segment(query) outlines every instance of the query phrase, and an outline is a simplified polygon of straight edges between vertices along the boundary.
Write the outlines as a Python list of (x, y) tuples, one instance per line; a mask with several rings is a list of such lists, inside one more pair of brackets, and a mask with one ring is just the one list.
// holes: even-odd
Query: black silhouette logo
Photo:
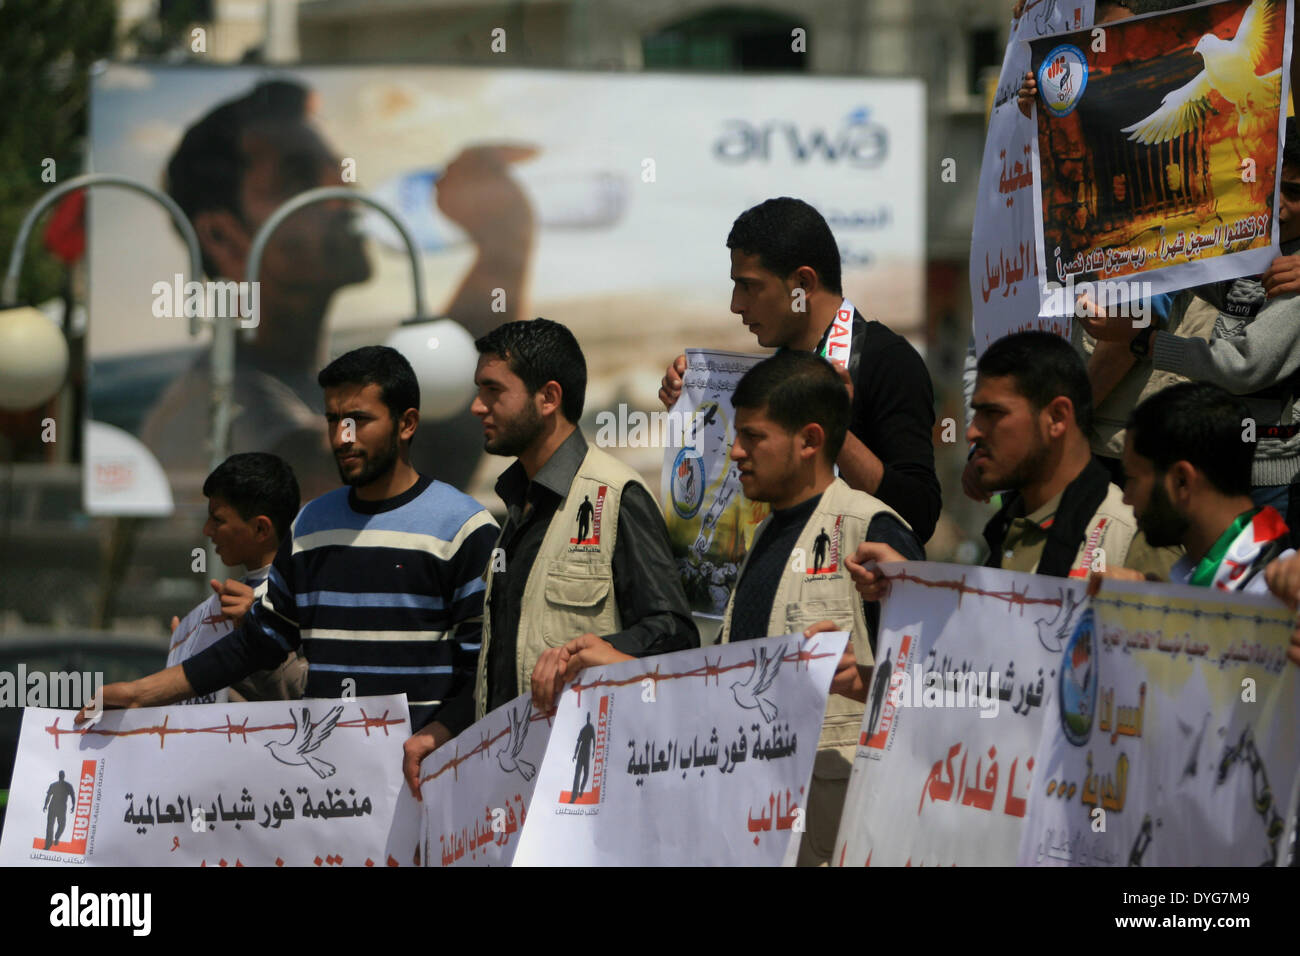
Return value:
[(67, 810), (69, 802), (75, 804), (76, 793), (72, 785), (66, 781), (64, 771), (59, 771), (57, 780), (48, 787), (43, 809), (47, 811), (47, 823), (45, 843), (45, 849), (50, 850), (60, 839), (66, 827)]
[(583, 542), (588, 539), (591, 527), (591, 520), (594, 513), (594, 507), (590, 501), (589, 496), (584, 496), (584, 500), (578, 507), (577, 519), (578, 523), (577, 542)]
[(579, 731), (573, 757), (575, 768), (573, 783), (569, 802), (575, 804), (584, 791), (590, 779), (590, 772), (596, 733), (591, 721), (591, 715), (589, 711), (586, 716), (586, 723)]
[(877, 723), (888, 692), (893, 670), (893, 665), (891, 659), (892, 647), (887, 652), (884, 660), (876, 666), (869, 723), (868, 721), (869, 735), (874, 736), (879, 730)]
[(814, 574), (819, 573), (826, 560), (827, 550), (830, 544), (830, 538), (823, 526), (814, 543)]

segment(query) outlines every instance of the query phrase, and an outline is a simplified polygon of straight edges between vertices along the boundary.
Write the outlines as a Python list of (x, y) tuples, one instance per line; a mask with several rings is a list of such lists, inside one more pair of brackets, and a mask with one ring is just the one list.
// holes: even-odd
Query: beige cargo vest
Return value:
[[(833, 620), (839, 628), (851, 631), (853, 645), (859, 665), (873, 665), (863, 605), (844, 562), (865, 538), (871, 519), (881, 513), (889, 514), (907, 525), (897, 513), (872, 495), (851, 489), (842, 479), (836, 478), (823, 494), (818, 505), (798, 537), (795, 547), (803, 550), (803, 562), (788, 559), (774, 598), (767, 631), (769, 636), (803, 631), (807, 626), (822, 620)], [(817, 774), (835, 778), (849, 776), (864, 712), (864, 704), (833, 694), (829, 696), (814, 769)], [(735, 595), (734, 587), (724, 615), (719, 642), (729, 642)], [(824, 528), (830, 539), (820, 570), (815, 571), (816, 543)], [(770, 521), (770, 515), (756, 530), (750, 553)], [(743, 575), (748, 556), (739, 571)]]
[[(552, 517), (525, 585), (516, 645), (516, 680), (520, 694), (529, 690), (532, 671), (543, 652), (588, 632), (603, 636), (620, 631), (621, 625), (613, 585), (612, 566), (622, 489), (633, 481), (644, 486), (636, 472), (595, 447), (590, 445), (564, 500)], [(479, 655), (475, 685), (476, 720), (486, 715), (488, 643), (492, 635), (490, 613), (494, 571), (490, 563), (486, 575), (483, 618), (484, 645)], [(578, 539), (580, 527), (586, 537)]]
[[(1131, 546), (1137, 533), (1136, 520), (1130, 506), (1123, 502), (1123, 491), (1112, 482), (1108, 487), (1107, 494), (1088, 523), (1084, 538), (1076, 552), (1068, 577), (1088, 577), (1101, 551), (1105, 556), (1105, 567), (1124, 567)], [(1102, 563), (1098, 561), (1098, 570), (1102, 569)]]
[[(1160, 580), (1169, 580), (1171, 567), (1183, 553), (1181, 546), (1153, 548), (1137, 527), (1136, 519), (1130, 506), (1124, 503), (1122, 490), (1113, 483), (1108, 486), (1107, 494), (1089, 521), (1068, 573), (1070, 578), (1087, 578), (1093, 570), (1103, 571), (1109, 568), (1126, 567), (1154, 576)], [(1032, 546), (1038, 550), (1030, 573), (1037, 573), (1046, 542), (1045, 534), (1036, 533)], [(1005, 566), (1006, 554), (999, 559), (999, 566)], [(1030, 548), (1030, 544), (1020, 544), (1016, 547)]]

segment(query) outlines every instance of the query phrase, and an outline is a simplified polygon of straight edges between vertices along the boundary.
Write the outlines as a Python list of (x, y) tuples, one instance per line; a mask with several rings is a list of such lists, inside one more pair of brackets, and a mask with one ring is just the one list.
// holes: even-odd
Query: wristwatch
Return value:
[(1156, 331), (1154, 322), (1145, 328), (1139, 331), (1135, 337), (1130, 341), (1130, 351), (1137, 359), (1144, 359), (1148, 357), (1150, 349), (1150, 343), (1152, 335)]

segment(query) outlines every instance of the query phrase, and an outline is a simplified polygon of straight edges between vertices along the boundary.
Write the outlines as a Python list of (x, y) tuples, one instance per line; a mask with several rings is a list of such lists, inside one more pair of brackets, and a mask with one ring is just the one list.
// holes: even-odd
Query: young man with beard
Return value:
[[(935, 420), (933, 387), (925, 363), (909, 342), (879, 321), (867, 320), (842, 293), (840, 249), (824, 217), (808, 203), (790, 197), (770, 199), (739, 215), (726, 241), (731, 256), (732, 312), (739, 315), (762, 347), (816, 352), (838, 367), (852, 405), (848, 435), (835, 463), (848, 486), (871, 494), (895, 509), (923, 543), (932, 536), (941, 508), (941, 488), (935, 472), (932, 432)], [(659, 398), (669, 409), (680, 397), (687, 356), (679, 355), (665, 373)]]
[(417, 800), (419, 766), (424, 757), (466, 727), (471, 707), (477, 719), (529, 689), (530, 679), (552, 684), (559, 670), (559, 647), (581, 635), (601, 640), (631, 658), (696, 647), (699, 640), (670, 549), (666, 526), (654, 497), (634, 471), (588, 443), (577, 425), (583, 409), (587, 376), (585, 359), (573, 334), (561, 324), (540, 318), (504, 324), (475, 342), (480, 354), (475, 377), (479, 392), (470, 409), (483, 423), (484, 447), (489, 453), (518, 458), (500, 477), (495, 487), (508, 511), (487, 573), (484, 606), (485, 649), (479, 656), (476, 679), (455, 708), (418, 731), (405, 745), (404, 774)]
[[(1242, 439), (1243, 421), (1249, 416), (1244, 402), (1210, 383), (1184, 383), (1165, 390), (1139, 404), (1128, 421), (1123, 461), (1126, 478), (1124, 501), (1133, 507), (1139, 527), (1152, 545), (1182, 545), (1187, 552), (1172, 568), (1168, 580), (1226, 591), (1268, 592), (1264, 568), (1277, 558), (1290, 557), (1289, 530), (1281, 515), (1271, 506), (1256, 507), (1250, 495), (1254, 444)], [(1089, 591), (1095, 595), (1105, 577), (1127, 580), (1142, 579), (1143, 575), (1125, 568), (1091, 576)]]
[[(862, 541), (878, 542), (908, 560), (924, 560), (924, 548), (903, 519), (880, 499), (851, 488), (832, 470), (848, 429), (850, 402), (836, 371), (828, 362), (805, 352), (783, 351), (756, 365), (739, 380), (732, 399), (736, 412), (736, 437), (729, 456), (737, 465), (743, 490), (751, 500), (769, 502), (773, 511), (756, 532), (726, 609), (720, 639), (723, 643), (791, 633), (841, 629), (851, 632), (851, 640), (832, 683), (806, 806), (806, 825), (797, 862), (804, 866), (829, 863), (847, 790), (873, 660), (871, 643), (879, 608), (863, 604), (842, 559)], [(560, 681), (570, 679), (583, 667), (625, 659), (612, 646), (587, 635), (560, 649)], [(534, 678), (534, 697), (544, 707), (559, 687), (546, 685), (547, 673)]]
[(491, 554), (496, 527), (489, 513), (464, 493), (417, 473), (410, 463), (410, 446), (419, 422), (419, 387), (408, 361), (393, 349), (373, 345), (344, 354), (318, 373), (324, 393), (328, 434), (344, 487), (309, 502), (294, 521), (273, 562), (266, 593), (231, 634), (181, 664), (135, 681), (105, 686), (105, 707), (161, 706), (224, 687), (254, 671), (277, 666), (289, 651), (300, 647), (309, 665), (304, 697), (339, 698), (346, 691), (359, 696), (407, 693), (413, 725), (420, 726), (447, 710), (460, 689), (469, 684), (479, 649), (483, 594), (482, 574)]
[[(991, 552), (985, 564), (989, 567), (1066, 577), (1087, 577), (1092, 571), (1123, 567), (1164, 579), (1182, 551), (1152, 546), (1143, 536), (1120, 488), (1110, 483), (1108, 470), (1094, 459), (1087, 436), (1092, 414), (1090, 385), (1084, 363), (1066, 340), (1051, 333), (1033, 331), (1012, 334), (991, 344), (980, 359), (972, 407), (975, 415), (965, 437), (974, 447), (971, 464), (982, 491), (1008, 490), (1001, 508), (983, 531)], [(886, 546), (868, 542), (853, 558), (860, 592), (869, 600), (879, 600), (886, 583), (878, 570), (860, 567), (864, 562), (905, 560)]]

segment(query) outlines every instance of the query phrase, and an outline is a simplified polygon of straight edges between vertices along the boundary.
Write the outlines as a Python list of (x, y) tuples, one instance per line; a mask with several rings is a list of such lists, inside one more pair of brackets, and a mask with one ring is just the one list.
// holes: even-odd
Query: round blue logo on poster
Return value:
[(691, 519), (699, 512), (704, 496), (704, 474), (702, 454), (694, 447), (685, 447), (678, 452), (674, 462), (670, 484), (670, 496), (675, 513), (682, 519)]
[(1062, 117), (1073, 111), (1083, 94), (1087, 84), (1089, 72), (1088, 63), (1082, 50), (1075, 45), (1063, 44), (1054, 48), (1044, 59), (1040, 65), (1037, 76), (1039, 94), (1045, 107), (1055, 116)]
[(1075, 746), (1083, 746), (1089, 739), (1093, 724), (1098, 693), (1097, 663), (1098, 659), (1095, 624), (1093, 611), (1090, 607), (1080, 617), (1066, 647), (1060, 670), (1059, 704), (1062, 728), (1067, 740)]

